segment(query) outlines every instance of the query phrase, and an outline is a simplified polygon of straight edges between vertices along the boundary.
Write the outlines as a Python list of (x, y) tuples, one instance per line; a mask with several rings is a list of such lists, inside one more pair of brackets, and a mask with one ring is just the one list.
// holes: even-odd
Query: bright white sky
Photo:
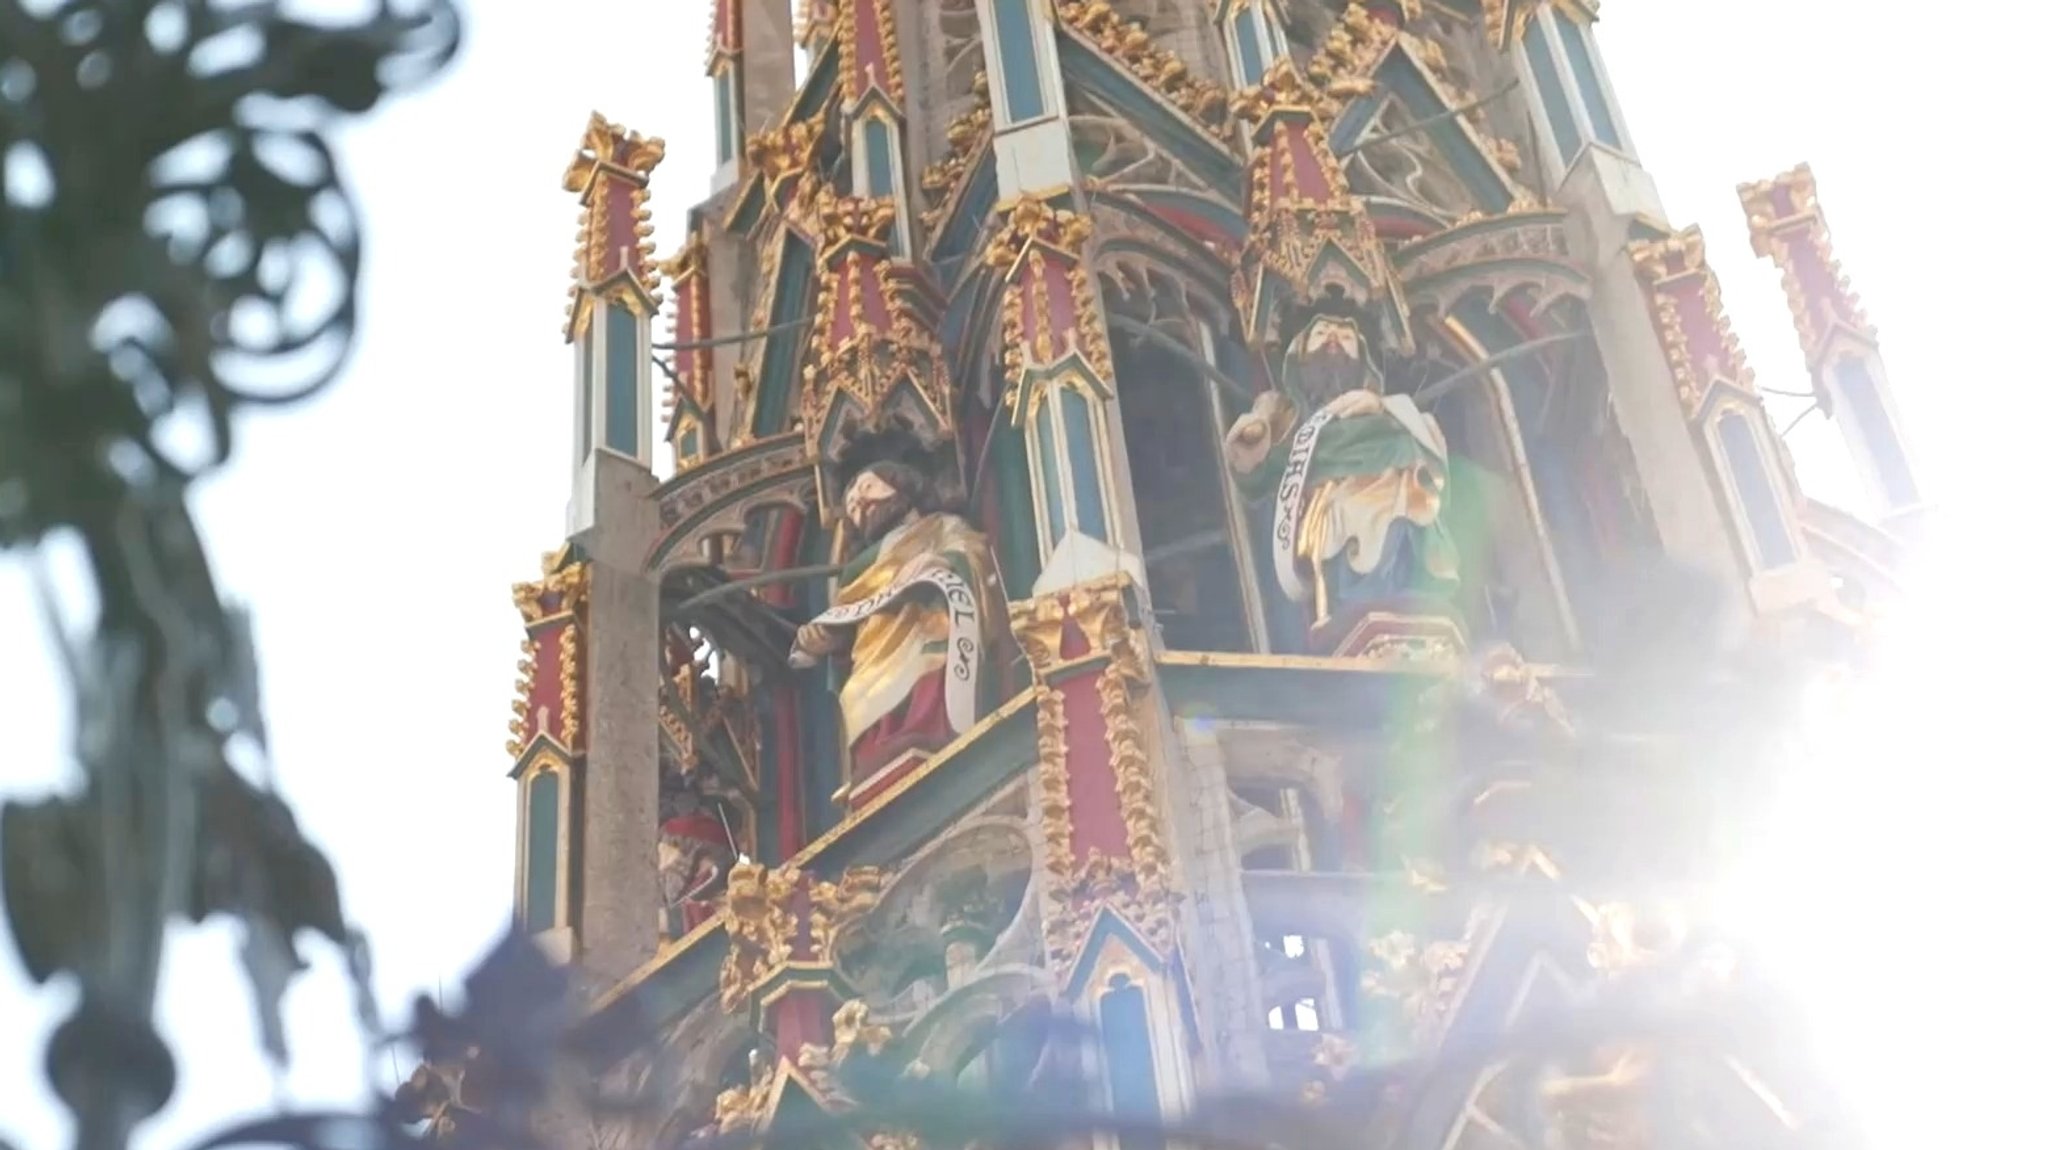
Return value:
[[(570, 364), (559, 337), (576, 207), (558, 182), (592, 108), (669, 143), (653, 196), (664, 255), (709, 178), (709, 109), (701, 67), (708, 23), (705, 0), (602, 0), (549, 4), (476, 3), (467, 50), (450, 78), (345, 135), (343, 150), (369, 229), (361, 347), (344, 381), (314, 405), (244, 422), (236, 462), (197, 499), (222, 584), (253, 603), (278, 775), (305, 828), (339, 866), (349, 911), (372, 935), (386, 1010), (459, 975), (509, 915), (514, 815), (504, 745), (520, 630), (507, 592), (561, 536), (570, 450)], [(1853, 810), (1803, 840), (1838, 840), (1831, 879), (1807, 879), (1808, 912), (1780, 917), (1802, 935), (1809, 966), (1873, 967), (1835, 1010), (1948, 1087), (1983, 1069), (1984, 1050), (1961, 1054), (1962, 1019), (2011, 1018), (2009, 994), (2035, 974), (2020, 963), (2014, 880), (1995, 844), (2024, 841), (2032, 766), (2001, 743), (2028, 705), (2016, 684), (2039, 674), (2013, 627), (2031, 622), (1999, 594), (2008, 558), (2030, 559), (2035, 507), (2003, 515), (2041, 424), (2034, 140), (2002, 132), (2041, 39), (2038, 17), (1977, 5), (1967, 27), (1856, 0), (1721, 0), (1708, 4), (1613, 0), (1599, 29), (1627, 122), (1675, 224), (1701, 222), (1737, 328), (1763, 384), (1795, 391), (1808, 383), (1774, 270), (1750, 254), (1733, 185), (1811, 161), (1844, 263), (1878, 327), (1927, 480), (1971, 534), (1948, 554), (1958, 575), (1928, 607), (1936, 645), (1897, 706), (1918, 715), (1910, 751), (1856, 763)], [(226, 925), (177, 932), (160, 1013), (180, 1060), (180, 1089), (169, 1111), (144, 1131), (142, 1150), (166, 1150), (273, 1099)], [(0, 793), (37, 794), (67, 780), (68, 699), (38, 626), (22, 561), (0, 559), (0, 701), (9, 741)], [(0, 1134), (27, 1150), (59, 1146), (68, 1136), (40, 1072), (42, 1037), (68, 1007), (70, 992), (27, 987), (10, 944), (0, 947)], [(287, 1001), (297, 1060), (282, 1088), (300, 1102), (352, 1103), (364, 1077), (338, 960), (316, 951), (314, 972)], [(1793, 436), (1810, 492), (1846, 498), (1834, 426), (1814, 416)], [(1919, 1090), (1931, 1080), (1871, 1073), (1867, 1090)], [(1843, 875), (1865, 881), (1861, 899), (1836, 898)], [(1923, 1027), (1870, 1030), (1870, 1020), (1910, 1017)]]

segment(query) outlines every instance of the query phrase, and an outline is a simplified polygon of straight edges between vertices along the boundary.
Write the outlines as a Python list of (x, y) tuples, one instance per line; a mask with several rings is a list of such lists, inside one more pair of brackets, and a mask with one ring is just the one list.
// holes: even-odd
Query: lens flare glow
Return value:
[(2039, 822), (2042, 760), (2028, 729), (2041, 704), (2030, 682), (2038, 677), (2009, 606), (2031, 597), (1999, 595), (1984, 567), (1963, 560), (1971, 551), (1930, 545), (1899, 610), (1876, 629), (1868, 675), (1816, 686), (1779, 781), (1775, 803), (1723, 893), (1722, 916), (1747, 940), (1761, 968), (1791, 995), (1810, 1022), (1821, 1067), (1877, 1150), (1964, 1144), (1979, 1137), (2009, 1145), (2035, 1121), (2022, 1117), (2029, 1066), (2048, 1066), (2042, 1050), (2041, 881), (2048, 871), (2028, 842), (2048, 832)]

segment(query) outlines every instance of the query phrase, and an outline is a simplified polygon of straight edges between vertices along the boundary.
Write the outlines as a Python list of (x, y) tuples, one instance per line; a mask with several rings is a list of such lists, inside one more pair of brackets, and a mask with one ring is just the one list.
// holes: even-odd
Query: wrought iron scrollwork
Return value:
[(228, 458), (237, 410), (303, 400), (336, 378), (355, 336), (361, 229), (326, 137), (331, 126), (432, 75), (453, 57), (461, 23), (451, 0), (384, 1), (353, 20), (317, 22), (290, 16), (278, 2), (0, 0), (0, 547), (32, 546), (62, 531), (82, 544), (99, 603), (91, 636), (56, 634), (77, 694), (79, 791), (0, 810), (6, 911), (27, 970), (38, 981), (69, 972), (80, 986), (77, 1008), (51, 1039), (48, 1073), (76, 1120), (79, 1147), (114, 1150), (170, 1097), (175, 1067), (150, 1020), (165, 922), (229, 912), (248, 925), (246, 960), (271, 1054), (285, 1056), (275, 1000), (300, 964), (291, 939), (304, 927), (354, 948), (328, 862), (299, 834), (286, 804), (233, 769), (231, 756), (261, 755), (263, 735), (244, 620), (220, 600), (185, 495), (193, 479)]

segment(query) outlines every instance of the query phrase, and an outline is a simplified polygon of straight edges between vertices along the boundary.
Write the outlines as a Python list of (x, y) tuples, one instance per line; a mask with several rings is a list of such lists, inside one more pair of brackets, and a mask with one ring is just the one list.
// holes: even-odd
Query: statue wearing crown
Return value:
[(1225, 458), (1240, 489), (1253, 498), (1275, 498), (1271, 546), (1275, 577), (1286, 596), (1310, 612), (1310, 645), (1325, 653), (1366, 653), (1373, 616), (1416, 610), (1431, 616), (1444, 611), (1458, 583), (1458, 554), (1440, 513), (1449, 471), (1449, 451), (1441, 427), (1407, 395), (1385, 394), (1367, 317), (1330, 307), (1311, 311), (1284, 349), (1276, 389), (1262, 393), (1225, 436)]
[(850, 446), (831, 469), (840, 480), (839, 508), (859, 549), (845, 569), (833, 606), (799, 628), (789, 662), (800, 669), (843, 657), (845, 672), (838, 692), (851, 766), (848, 795), (854, 805), (973, 726), (991, 705), (992, 654), (1006, 626), (1006, 605), (996, 562), (987, 537), (942, 505), (939, 462), (912, 436), (881, 433)]

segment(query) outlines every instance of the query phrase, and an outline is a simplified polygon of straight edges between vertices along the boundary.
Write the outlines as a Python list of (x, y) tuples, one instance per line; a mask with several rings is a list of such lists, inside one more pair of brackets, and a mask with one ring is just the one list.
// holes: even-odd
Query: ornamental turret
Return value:
[(564, 188), (578, 196), (581, 205), (566, 335), (575, 355), (575, 475), (569, 532), (572, 537), (589, 528), (593, 515), (593, 457), (602, 450), (631, 460), (651, 470), (653, 463), (651, 319), (659, 304), (657, 273), (653, 265), (653, 228), (647, 202), (649, 176), (666, 151), (660, 138), (644, 138), (593, 113), (580, 145), (563, 178)]
[(1742, 185), (1739, 190), (1755, 253), (1777, 265), (1820, 409), (1840, 426), (1865, 488), (1882, 518), (1900, 517), (1920, 508), (1924, 499), (1875, 334), (1836, 257), (1810, 168), (1803, 164), (1772, 179)]

